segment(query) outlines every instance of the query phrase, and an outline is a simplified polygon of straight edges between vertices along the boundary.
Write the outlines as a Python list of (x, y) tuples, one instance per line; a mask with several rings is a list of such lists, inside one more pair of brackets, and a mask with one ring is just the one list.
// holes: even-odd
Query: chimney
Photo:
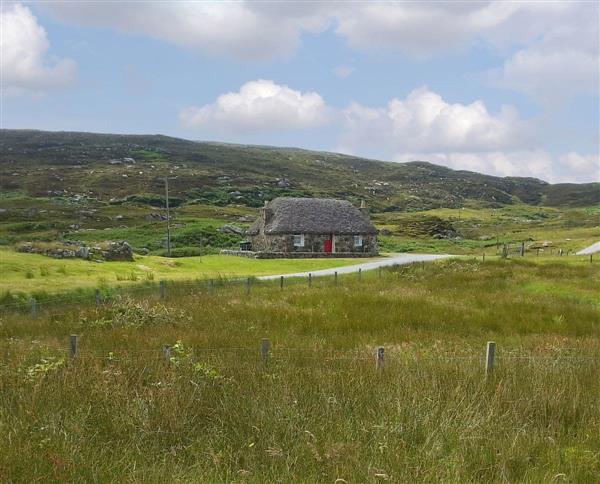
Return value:
[(264, 225), (266, 225), (271, 215), (270, 210), (267, 206), (267, 202), (265, 202), (265, 204), (260, 210), (260, 216), (262, 220)]
[(370, 218), (369, 211), (369, 210), (364, 200), (362, 200), (359, 209), (362, 214), (368, 219)]

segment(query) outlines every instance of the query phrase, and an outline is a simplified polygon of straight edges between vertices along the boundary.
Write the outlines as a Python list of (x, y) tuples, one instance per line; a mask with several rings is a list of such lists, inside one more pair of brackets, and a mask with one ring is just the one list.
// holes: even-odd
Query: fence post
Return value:
[(361, 281), (362, 277), (362, 270), (360, 267), (358, 270), (358, 278), (359, 282)]
[(171, 346), (169, 345), (163, 345), (163, 353), (164, 357), (167, 362), (170, 362), (171, 358)]
[(95, 297), (96, 305), (100, 305), (101, 303), (101, 294), (99, 289), (96, 289), (95, 292)]
[(268, 359), (270, 346), (270, 342), (268, 338), (263, 338), (261, 341), (261, 352), (262, 362), (266, 364)]
[(338, 273), (336, 270), (334, 273), (334, 285), (337, 286), (338, 284)]
[(312, 287), (312, 273), (309, 273), (308, 276), (308, 287)]
[(376, 351), (376, 368), (377, 370), (381, 370), (384, 368), (385, 364), (385, 348), (383, 347), (378, 347)]
[(246, 281), (246, 294), (248, 295), (250, 294), (251, 286), (251, 280), (249, 276)]
[(76, 356), (78, 352), (78, 335), (74, 334), (70, 334), (70, 355), (72, 358)]
[(485, 262), (485, 251), (482, 255), (482, 262)]
[(536, 248), (536, 256), (539, 256), (540, 251), (539, 247), (537, 250)]
[(525, 254), (525, 244), (523, 241), (520, 246), (520, 255), (522, 258)]
[(37, 314), (37, 309), (38, 309), (37, 305), (37, 301), (35, 298), (31, 298), (30, 302), (30, 306), (31, 316), (35, 317)]
[(590, 263), (594, 262), (593, 261), (593, 254), (590, 254)]
[(166, 281), (162, 280), (159, 282), (159, 286), (160, 298), (162, 299), (166, 299)]
[(280, 289), (283, 290), (284, 286), (284, 276), (280, 276)]
[(486, 357), (486, 362), (485, 369), (486, 377), (490, 375), (494, 369), (495, 359), (495, 352), (496, 344), (492, 341), (487, 342)]
[(209, 289), (210, 293), (213, 293), (214, 291), (214, 281), (215, 280), (211, 279), (209, 281)]

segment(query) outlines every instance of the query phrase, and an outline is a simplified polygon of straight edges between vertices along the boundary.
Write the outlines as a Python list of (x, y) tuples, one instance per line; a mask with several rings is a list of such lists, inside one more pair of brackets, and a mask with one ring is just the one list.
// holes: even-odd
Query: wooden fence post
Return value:
[(482, 262), (485, 262), (485, 251), (482, 255)]
[(495, 361), (495, 354), (496, 344), (492, 341), (487, 342), (486, 357), (485, 371), (486, 377), (490, 375), (494, 369)]
[(336, 270), (334, 273), (334, 283), (336, 287), (338, 284), (338, 273)]
[(215, 280), (211, 279), (209, 281), (209, 289), (210, 293), (213, 293), (214, 291), (214, 281)]
[(383, 347), (378, 347), (376, 351), (376, 368), (377, 370), (381, 370), (384, 368), (385, 364), (385, 348)]
[(96, 305), (100, 305), (102, 301), (101, 296), (100, 290), (98, 289), (96, 289), (95, 292), (95, 299)]
[(70, 355), (71, 357), (75, 357), (77, 355), (78, 351), (78, 335), (74, 334), (70, 334)]
[(171, 346), (169, 345), (163, 345), (163, 355), (166, 361), (169, 362), (170, 362), (171, 358)]
[(525, 244), (523, 241), (520, 246), (520, 255), (522, 258), (525, 254)]
[(359, 282), (361, 281), (362, 277), (362, 270), (360, 267), (358, 270), (358, 278)]
[(31, 316), (36, 317), (38, 308), (37, 305), (37, 301), (35, 298), (31, 298), (30, 301), (30, 308)]
[(159, 286), (160, 298), (162, 299), (166, 299), (166, 281), (162, 280), (159, 282)]
[(261, 341), (261, 353), (262, 360), (266, 365), (269, 356), (270, 342), (268, 338), (263, 338)]
[(539, 256), (540, 251), (539, 247), (537, 250), (536, 248), (536, 256)]
[(246, 294), (248, 295), (250, 294), (251, 286), (251, 280), (249, 276), (246, 281)]
[(281, 276), (280, 279), (280, 289), (283, 290), (284, 286), (284, 276)]
[(309, 273), (308, 276), (308, 287), (312, 287), (312, 273)]

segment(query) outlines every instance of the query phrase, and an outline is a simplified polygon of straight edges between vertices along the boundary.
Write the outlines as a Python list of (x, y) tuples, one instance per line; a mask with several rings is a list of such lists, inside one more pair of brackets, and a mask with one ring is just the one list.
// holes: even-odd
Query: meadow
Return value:
[(21, 253), (5, 249), (0, 249), (0, 293), (23, 293), (33, 295), (43, 293), (52, 294), (82, 289), (108, 288), (115, 286), (128, 286), (162, 280), (178, 281), (186, 280), (256, 276), (299, 272), (332, 268), (359, 263), (364, 260), (342, 258), (336, 259), (295, 259), (263, 260), (221, 255), (210, 255), (199, 257), (168, 258), (157, 256), (148, 256), (136, 255), (133, 262), (101, 261), (96, 262), (77, 259), (56, 259), (36, 254)]
[[(211, 287), (180, 283), (171, 285), (165, 300), (155, 293), (142, 298), (115, 297), (99, 305), (66, 305), (32, 315), (4, 312), (0, 320), (1, 359), (0, 372), (0, 480), (7, 482), (65, 481), (174, 482), (431, 482), (593, 482), (600, 473), (600, 320), (600, 265), (570, 258), (527, 258), (502, 260), (456, 260), (392, 268), (338, 278), (316, 278), (310, 288), (305, 280), (287, 281), (282, 290), (276, 282), (254, 282), (252, 286), (224, 284)], [(497, 343), (497, 366), (491, 375), (484, 377), (484, 347), (491, 339)], [(375, 369), (374, 351), (383, 345), (387, 359), (383, 369)], [(79, 334), (79, 354), (69, 357), (69, 334)], [(270, 339), (269, 358), (263, 362), (260, 351), (262, 338)], [(172, 346), (168, 360), (163, 353), (163, 345)]]

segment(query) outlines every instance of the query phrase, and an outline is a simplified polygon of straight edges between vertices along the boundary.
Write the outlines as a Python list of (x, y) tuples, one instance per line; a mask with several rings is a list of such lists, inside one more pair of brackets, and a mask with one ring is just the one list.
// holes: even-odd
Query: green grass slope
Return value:
[[(316, 279), (311, 289), (305, 283), (286, 286), (282, 292), (274, 282), (257, 284), (248, 295), (243, 286), (169, 293), (169, 299), (115, 300), (99, 307), (65, 306), (31, 319), (28, 315), (2, 315), (0, 327), (0, 424), (6, 438), (0, 439), (0, 480), (10, 482), (62, 481), (67, 482), (383, 482), (595, 482), (600, 474), (600, 380), (599, 273), (597, 264), (536, 263), (519, 261), (455, 261), (385, 271), (380, 279), (377, 273), (341, 277), (336, 287), (331, 279)], [(491, 339), (497, 343), (496, 371), (484, 379), (485, 343)], [(68, 357), (68, 335), (80, 334), (79, 355), (73, 360)], [(387, 365), (380, 371), (375, 370), (374, 351), (384, 345)], [(272, 342), (268, 364), (262, 363), (259, 348), (265, 336)], [(161, 352), (164, 344), (173, 345), (168, 363)]]
[[(108, 199), (147, 193), (162, 195), (163, 187), (160, 177), (168, 173), (177, 178), (172, 187), (173, 195), (183, 200), (200, 199), (216, 204), (239, 203), (249, 206), (260, 206), (264, 200), (278, 195), (323, 196), (344, 198), (355, 201), (365, 199), (376, 210), (418, 209), (461, 206), (470, 201), (476, 201), (490, 205), (517, 203), (540, 204), (545, 198), (548, 205), (588, 205), (600, 202), (597, 184), (577, 185), (561, 189), (532, 178), (501, 178), (464, 171), (458, 171), (424, 162), (390, 163), (338, 154), (297, 149), (195, 142), (158, 135), (121, 135), (20, 130), (2, 130), (0, 140), (2, 186), (3, 190), (24, 190), (28, 195), (42, 196), (61, 191)], [(136, 165), (110, 164), (110, 160), (120, 160), (133, 157)], [(586, 192), (584, 197), (576, 197), (578, 192)]]

